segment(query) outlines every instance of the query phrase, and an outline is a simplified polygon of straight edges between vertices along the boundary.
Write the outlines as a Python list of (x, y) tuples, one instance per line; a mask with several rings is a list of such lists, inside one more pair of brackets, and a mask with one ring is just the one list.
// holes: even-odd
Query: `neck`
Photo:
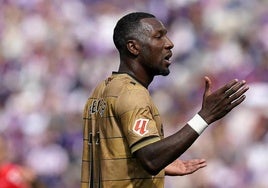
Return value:
[(121, 60), (120, 62), (120, 66), (119, 67), (118, 72), (123, 72), (127, 73), (131, 75), (144, 85), (147, 89), (148, 87), (152, 81), (153, 80), (153, 76), (152, 76), (145, 71), (141, 66), (134, 61), (126, 61), (126, 62)]

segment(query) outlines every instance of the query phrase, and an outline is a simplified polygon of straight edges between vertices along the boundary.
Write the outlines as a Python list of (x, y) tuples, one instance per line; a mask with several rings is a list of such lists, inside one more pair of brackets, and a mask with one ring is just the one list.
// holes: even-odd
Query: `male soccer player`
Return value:
[(169, 137), (164, 137), (160, 115), (150, 96), (148, 89), (149, 84), (153, 81), (154, 76), (160, 75), (167, 76), (170, 72), (170, 68), (173, 44), (167, 36), (167, 30), (160, 20), (150, 14), (136, 11), (125, 16), (118, 21), (114, 29), (113, 39), (120, 56), (119, 70), (98, 85), (86, 103), (83, 115), (84, 121), (84, 138), (81, 188), (95, 187), (110, 188), (163, 188), (165, 175), (184, 175), (192, 173), (206, 165), (206, 161), (201, 159), (182, 161), (177, 158), (186, 151), (206, 128), (210, 124), (223, 117), (246, 98), (244, 94), (248, 89), (246, 82), (235, 79), (213, 92), (211, 90), (211, 80), (205, 76), (205, 88), (201, 110), (180, 130)]

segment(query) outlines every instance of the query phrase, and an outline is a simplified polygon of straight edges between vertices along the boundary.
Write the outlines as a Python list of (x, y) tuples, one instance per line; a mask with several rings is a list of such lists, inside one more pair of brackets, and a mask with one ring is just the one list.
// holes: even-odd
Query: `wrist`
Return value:
[(209, 113), (206, 111), (200, 110), (198, 113), (199, 117), (200, 115), (204, 121), (209, 125), (214, 121), (213, 116), (212, 117), (211, 113)]
[(202, 132), (208, 127), (208, 123), (198, 114), (196, 114), (192, 119), (187, 122), (188, 125), (193, 129), (194, 129), (200, 136)]

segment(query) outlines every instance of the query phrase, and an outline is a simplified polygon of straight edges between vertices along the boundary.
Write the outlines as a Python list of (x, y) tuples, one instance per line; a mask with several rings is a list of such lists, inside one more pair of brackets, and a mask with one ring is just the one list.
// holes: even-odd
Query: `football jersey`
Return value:
[(145, 171), (133, 154), (137, 150), (149, 144), (156, 142), (163, 138), (163, 130), (161, 121), (158, 110), (153, 103), (148, 90), (140, 83), (131, 76), (124, 73), (113, 73), (109, 78), (105, 80), (97, 86), (92, 95), (88, 100), (85, 106), (83, 116), (84, 122), (82, 167), (81, 188), (98, 187), (107, 188), (118, 187), (131, 188), (139, 188), (143, 187), (158, 188), (164, 186), (164, 170), (154, 176)]

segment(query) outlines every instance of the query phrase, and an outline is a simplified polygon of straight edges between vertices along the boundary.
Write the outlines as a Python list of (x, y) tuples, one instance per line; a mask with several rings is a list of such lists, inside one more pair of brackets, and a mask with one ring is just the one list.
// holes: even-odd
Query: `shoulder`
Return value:
[(150, 94), (148, 90), (142, 85), (138, 82), (130, 78), (124, 82), (120, 89), (120, 94), (118, 95), (117, 102), (117, 107), (119, 114), (121, 114), (127, 111), (130, 111), (134, 109), (146, 108), (150, 107), (152, 102)]
[(109, 101), (113, 101), (112, 103), (119, 114), (123, 113), (129, 110), (132, 110), (136, 108), (142, 108), (146, 107), (151, 106), (151, 102), (152, 102), (149, 91), (140, 83), (132, 77), (127, 74), (112, 74), (112, 75), (102, 82), (94, 91), (92, 96), (91, 97), (92, 99), (101, 98), (105, 98)]
[(112, 76), (105, 80), (106, 86), (106, 91), (109, 92), (109, 95), (114, 95), (110, 93), (114, 93), (116, 92), (120, 97), (129, 94), (140, 94), (144, 95), (149, 96), (149, 93), (147, 89), (137, 81), (133, 78), (127, 74), (113, 74)]

